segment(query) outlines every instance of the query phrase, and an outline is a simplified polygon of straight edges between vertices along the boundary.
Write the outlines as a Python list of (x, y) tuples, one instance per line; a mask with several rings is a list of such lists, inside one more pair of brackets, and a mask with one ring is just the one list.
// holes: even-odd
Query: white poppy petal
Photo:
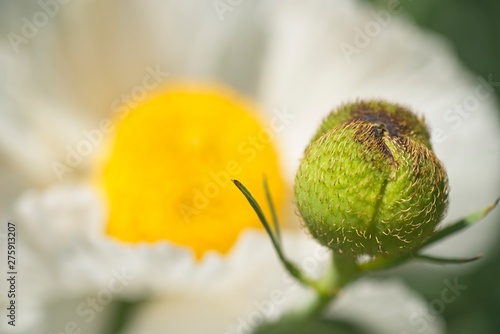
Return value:
[[(256, 312), (256, 305), (265, 304), (272, 289), (291, 284), (290, 279), (284, 279), (284, 270), (273, 250), (269, 238), (262, 232), (245, 231), (226, 257), (216, 253), (209, 253), (198, 263), (189, 249), (172, 245), (167, 242), (132, 245), (109, 240), (103, 233), (104, 215), (96, 194), (87, 186), (57, 186), (43, 191), (30, 191), (20, 199), (18, 206), (18, 221), (27, 243), (23, 245), (33, 258), (26, 261), (24, 271), (45, 273), (36, 277), (37, 282), (28, 282), (32, 286), (43, 286), (44, 292), (36, 294), (47, 300), (85, 299), (88, 295), (92, 296), (107, 288), (114, 279), (121, 276), (126, 282), (120, 292), (120, 298), (165, 297), (150, 305), (144, 313), (145, 320), (153, 317), (166, 305), (167, 310), (177, 310), (158, 320), (170, 319), (169, 326), (180, 332), (183, 327), (189, 332), (201, 324), (178, 314), (186, 307), (196, 307), (198, 301), (203, 305), (208, 300), (230, 306), (225, 309), (211, 308), (214, 313), (211, 322), (202, 325), (208, 330), (213, 326), (212, 333), (217, 333), (221, 327), (228, 328), (238, 325), (239, 318)], [(318, 246), (303, 234), (284, 233), (284, 239), (292, 257), (297, 259)], [(285, 308), (285, 302), (270, 313), (265, 317), (277, 317)], [(36, 237), (43, 232), (44, 238)], [(137, 326), (142, 327), (142, 319)]]
[[(112, 112), (115, 101), (141, 83), (149, 66), (169, 73), (165, 81), (180, 77), (219, 79), (242, 90), (267, 109), (287, 108), (295, 117), (279, 136), (284, 146), (288, 177), (292, 180), (301, 155), (313, 131), (329, 110), (343, 101), (360, 97), (382, 97), (407, 104), (425, 115), (433, 129), (442, 129), (446, 140), (434, 142), (436, 150), (448, 168), (452, 188), (450, 217), (454, 218), (484, 205), (497, 196), (500, 134), (494, 115), (492, 98), (482, 99), (479, 107), (451, 120), (453, 105), (468, 103), (466, 97), (475, 97), (480, 83), (462, 69), (442, 40), (421, 31), (396, 16), (372, 41), (349, 61), (339, 46), (343, 42), (352, 42), (355, 36), (354, 29), (374, 20), (369, 8), (354, 1), (287, 1), (244, 3), (222, 21), (211, 3), (146, 0), (139, 3), (128, 1), (118, 11), (114, 2), (98, 1), (75, 2), (61, 8), (61, 13), (15, 57), (4, 40), (0, 50), (1, 70), (8, 72), (11, 63), (24, 70), (14, 84), (1, 86), (1, 113), (0, 150), (36, 184), (47, 184), (55, 180), (49, 162), (65, 157), (67, 145), (78, 143), (82, 131)], [(38, 272), (37, 281), (26, 283), (44, 301), (95, 296), (119, 276), (127, 282), (120, 297), (131, 298), (152, 295), (160, 298), (136, 318), (129, 329), (130, 333), (171, 329), (177, 333), (219, 333), (247, 325), (252, 317), (274, 319), (287, 308), (304, 301), (308, 294), (286, 279), (266, 235), (253, 232), (244, 233), (230, 254), (224, 257), (212, 252), (201, 262), (195, 262), (191, 250), (166, 243), (130, 245), (111, 240), (104, 235), (105, 211), (89, 188), (77, 186), (52, 186), (48, 190), (28, 193), (19, 203), (18, 218), (25, 237), (26, 271)], [(366, 311), (375, 316), (358, 320), (384, 333), (388, 325), (374, 300), (402, 301), (405, 305), (397, 315), (401, 321), (421, 302), (399, 284), (391, 282), (381, 288), (388, 293), (372, 294), (381, 284), (372, 285), (363, 293), (355, 294), (360, 285), (354, 285), (339, 301), (336, 315), (355, 316), (357, 298), (349, 301), (350, 296), (368, 299)], [(460, 241), (464, 253), (488, 247), (485, 240), (493, 238), (492, 218), (475, 230), (478, 237)], [(285, 236), (295, 259), (319, 270), (322, 266), (304, 257), (311, 241), (302, 236)], [(274, 288), (288, 295), (270, 314), (259, 317), (259, 307), (270, 298)], [(19, 17), (38, 9), (36, 3), (18, 11), (11, 5)], [(20, 20), (6, 19), (10, 30), (18, 31)], [(441, 321), (437, 320), (428, 327), (437, 334), (442, 331)], [(411, 333), (416, 327), (398, 321), (398, 327)]]
[(445, 333), (445, 323), (431, 304), (405, 286), (401, 281), (394, 279), (379, 281), (371, 279), (362, 279), (348, 287), (338, 299), (330, 308), (330, 313), (336, 318), (347, 319), (367, 329), (372, 333), (377, 334), (395, 333), (400, 334), (410, 334), (425, 333), (434, 334)]
[[(241, 279), (242, 273), (257, 274), (256, 267), (262, 266), (261, 260), (269, 257), (276, 261), (270, 241), (264, 233), (250, 230), (242, 235), (228, 255), (223, 256), (215, 252), (208, 252), (200, 262), (196, 262), (192, 252), (186, 247), (175, 246), (167, 242), (130, 244), (116, 241), (105, 235), (105, 213), (97, 195), (90, 187), (78, 185), (70, 186), (54, 186), (44, 191), (28, 191), (18, 202), (16, 219), (19, 223), (28, 246), (35, 249), (41, 260), (51, 264), (51, 268), (60, 273), (53, 273), (54, 279), (61, 279), (56, 285), (67, 286), (72, 293), (78, 293), (78, 289), (97, 288), (106, 284), (110, 271), (125, 268), (130, 275), (137, 277), (130, 285), (131, 292), (143, 289), (153, 291), (176, 290), (205, 291), (209, 285), (213, 290), (223, 289), (231, 281)], [(59, 291), (63, 296), (67, 291)]]

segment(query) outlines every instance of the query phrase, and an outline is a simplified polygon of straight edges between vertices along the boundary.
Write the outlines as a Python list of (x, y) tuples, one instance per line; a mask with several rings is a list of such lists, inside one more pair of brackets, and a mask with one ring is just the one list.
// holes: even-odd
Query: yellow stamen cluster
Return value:
[(211, 249), (225, 254), (236, 241), (242, 231), (250, 227), (260, 228), (260, 224), (253, 211), (229, 180), (236, 178), (248, 186), (255, 194), (259, 202), (265, 202), (265, 195), (262, 189), (262, 176), (267, 175), (273, 196), (278, 206), (283, 202), (284, 185), (279, 172), (277, 155), (269, 137), (257, 118), (253, 106), (231, 92), (211, 86), (198, 86), (180, 85), (171, 88), (142, 104), (130, 112), (118, 125), (111, 152), (103, 167), (102, 180), (109, 210), (107, 232), (110, 236), (126, 242), (153, 242), (164, 240), (191, 248), (198, 258)]

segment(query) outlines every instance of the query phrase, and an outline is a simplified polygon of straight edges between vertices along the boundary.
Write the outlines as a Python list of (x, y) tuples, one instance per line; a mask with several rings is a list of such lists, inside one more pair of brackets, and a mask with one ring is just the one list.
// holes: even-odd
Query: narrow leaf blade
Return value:
[(268, 203), (269, 208), (271, 212), (272, 219), (274, 230), (278, 240), (281, 245), (281, 233), (274, 204), (271, 197), (267, 180), (268, 179), (264, 176), (263, 180), (263, 184), (265, 192), (266, 199)]
[(430, 245), (438, 241), (446, 238), (456, 233), (465, 228), (473, 225), (482, 219), (486, 216), (499, 204), (500, 198), (493, 203), (483, 209), (473, 213), (454, 223), (445, 227), (438, 231), (422, 245), (418, 248), (421, 249)]
[(275, 247), (278, 251), (279, 247), (276, 242), (275, 237), (266, 218), (260, 206), (255, 199), (248, 190), (242, 183), (237, 180), (232, 180), (236, 186), (245, 197), (254, 210), (264, 227), (266, 231), (270, 237)]
[(462, 264), (472, 262), (478, 260), (482, 258), (483, 257), (479, 255), (474, 257), (466, 258), (458, 259), (460, 258), (444, 258), (438, 257), (419, 254), (414, 257), (414, 258), (438, 264)]

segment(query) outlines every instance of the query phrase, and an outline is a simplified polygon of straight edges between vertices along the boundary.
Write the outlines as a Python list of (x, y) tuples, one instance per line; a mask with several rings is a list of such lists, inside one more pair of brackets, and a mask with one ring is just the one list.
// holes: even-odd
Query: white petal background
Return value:
[[(90, 159), (67, 178), (68, 184), (59, 185), (50, 162), (64, 160), (67, 145), (73, 146), (82, 139), (81, 130), (94, 128), (100, 120), (110, 114), (115, 101), (141, 83), (149, 67), (167, 72), (166, 83), (181, 78), (216, 80), (226, 84), (255, 100), (270, 115), (277, 110), (285, 110), (294, 116), (289, 125), (277, 135), (283, 155), (286, 176), (291, 183), (303, 150), (321, 119), (339, 103), (361, 97), (380, 97), (403, 103), (424, 115), (433, 131), (442, 130), (433, 146), (450, 174), (451, 204), (447, 221), (455, 219), (490, 202), (498, 196), (500, 157), (500, 126), (497, 121), (493, 94), (462, 115), (452, 111), (474, 97), (480, 81), (459, 64), (445, 41), (417, 28), (405, 20), (404, 13), (390, 16), (390, 22), (371, 38), (369, 45), (347, 59), (339, 46), (343, 43), (355, 44), (356, 30), (375, 20), (371, 8), (354, 1), (234, 1), (233, 10), (225, 12), (222, 20), (211, 1), (105, 1), (87, 0), (61, 4), (57, 13), (16, 53), (6, 36), (11, 32), (20, 34), (24, 17), (29, 18), (41, 8), (37, 2), (1, 3), (0, 73), (4, 79), (0, 82), (0, 140), (1, 218), (5, 221), (14, 217), (22, 222), (23, 242), (27, 248), (23, 257), (25, 274), (20, 284), (25, 289), (23, 303), (28, 324), (36, 325), (45, 315), (35, 310), (46, 300), (56, 304), (60, 298), (82, 300), (95, 294), (109, 279), (111, 269), (127, 264), (137, 278), (127, 290), (128, 297), (140, 295), (148, 291), (167, 295), (143, 309), (126, 333), (180, 332), (222, 333), (254, 310), (253, 302), (267, 299), (272, 289), (285, 289), (280, 267), (265, 236), (251, 233), (241, 239), (228, 260), (212, 255), (201, 265), (196, 265), (188, 252), (167, 246), (128, 248), (106, 240), (100, 233), (106, 211), (96, 203), (93, 193), (84, 186)], [(407, 320), (414, 311), (426, 306), (422, 300), (398, 282), (368, 283), (363, 291), (353, 286), (332, 309), (332, 313), (350, 319), (359, 304), (376, 305), (363, 313), (373, 314), (379, 299), (388, 300), (387, 311), (372, 321), (361, 315), (355, 318), (381, 333), (418, 332)], [(498, 232), (493, 223), (498, 215), (487, 218), (482, 224), (434, 249), (435, 253), (457, 256), (486, 253)], [(301, 259), (311, 252), (311, 242), (290, 234), (294, 257)], [(430, 325), (429, 333), (442, 333), (445, 325), (438, 319)], [(379, 321), (396, 310), (399, 322)], [(290, 300), (299, 300), (304, 293), (294, 293)], [(62, 318), (75, 316), (71, 308)], [(399, 306), (402, 300), (407, 301), (408, 308)], [(377, 296), (376, 290), (388, 291)]]

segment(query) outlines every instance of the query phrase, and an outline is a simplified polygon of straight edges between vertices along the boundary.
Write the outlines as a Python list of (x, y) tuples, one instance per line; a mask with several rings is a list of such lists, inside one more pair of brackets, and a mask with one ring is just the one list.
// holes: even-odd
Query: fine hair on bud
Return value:
[(423, 119), (404, 106), (380, 100), (359, 100), (339, 106), (325, 118), (306, 149), (295, 178), (295, 196), (297, 207), (306, 227), (314, 238), (334, 251), (350, 256), (369, 255), (396, 256), (410, 252), (431, 236), (446, 212), (448, 201), (448, 181), (445, 169), (432, 150), (429, 133)]

